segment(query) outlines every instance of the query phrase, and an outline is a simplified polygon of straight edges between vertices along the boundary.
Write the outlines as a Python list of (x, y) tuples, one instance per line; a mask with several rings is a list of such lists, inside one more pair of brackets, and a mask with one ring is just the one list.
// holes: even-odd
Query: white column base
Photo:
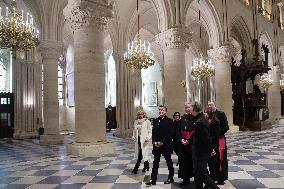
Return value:
[(230, 125), (229, 128), (230, 132), (234, 133), (239, 132), (239, 126), (235, 125)]
[(15, 133), (13, 137), (15, 139), (26, 139), (35, 138), (39, 136), (38, 133), (39, 132), (33, 132), (31, 133)]
[(101, 142), (95, 143), (77, 143), (75, 142), (67, 145), (67, 153), (70, 154), (81, 157), (96, 157), (101, 156), (105, 154), (116, 153), (115, 146), (113, 142), (105, 141)]
[(284, 118), (280, 118), (278, 124), (280, 125), (284, 125)]
[(45, 135), (41, 135), (40, 138), (40, 144), (62, 144), (64, 140), (64, 136), (59, 134), (50, 135), (46, 134)]

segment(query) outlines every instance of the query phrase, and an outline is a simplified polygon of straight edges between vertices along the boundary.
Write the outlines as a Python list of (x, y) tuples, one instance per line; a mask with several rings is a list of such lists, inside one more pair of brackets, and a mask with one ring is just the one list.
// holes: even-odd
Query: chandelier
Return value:
[(20, 15), (16, 11), (17, 6), (15, 0), (11, 1), (11, 10), (9, 10), (7, 6), (5, 12), (0, 6), (0, 48), (9, 48), (13, 51), (13, 56), (16, 56), (16, 51), (25, 51), (34, 48), (39, 45), (38, 34), (39, 36), (39, 31), (36, 29), (35, 24), (33, 18), (31, 14), (27, 13), (25, 17), (23, 9)]
[(272, 85), (273, 81), (271, 78), (271, 75), (267, 74), (264, 75), (263, 74), (260, 78), (260, 81), (259, 86), (265, 89), (267, 89)]
[(201, 53), (199, 58), (195, 58), (193, 62), (192, 73), (193, 76), (199, 78), (206, 78), (210, 77), (214, 75), (214, 67), (211, 63), (211, 59), (207, 58), (204, 58), (202, 54)]
[[(202, 52), (202, 48), (200, 48), (200, 57), (193, 60), (192, 73), (193, 76), (199, 78), (208, 78), (214, 75), (214, 67), (211, 63), (211, 59), (207, 58), (204, 58)], [(200, 25), (199, 36), (200, 42), (201, 40), (201, 35), (202, 29)], [(201, 19), (201, 15), (200, 8), (198, 12), (199, 21), (199, 23)], [(198, 2), (199, 4), (199, 1)]]
[(142, 69), (146, 69), (151, 66), (154, 65), (155, 61), (151, 58), (154, 57), (154, 53), (151, 50), (150, 43), (145, 41), (142, 41), (139, 32), (139, 19), (138, 4), (138, 0), (137, 1), (137, 10), (138, 18), (137, 16), (138, 29), (138, 33), (136, 41), (132, 41), (128, 43), (128, 48), (126, 52), (124, 54), (124, 61), (127, 66), (132, 70), (137, 70), (138, 72), (138, 74), (141, 70)]
[(281, 74), (280, 85), (280, 91), (284, 92), (284, 74)]

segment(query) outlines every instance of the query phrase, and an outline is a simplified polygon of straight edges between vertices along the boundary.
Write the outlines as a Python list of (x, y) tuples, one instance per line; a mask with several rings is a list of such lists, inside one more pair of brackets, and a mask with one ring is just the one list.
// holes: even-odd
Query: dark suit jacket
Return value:
[(220, 136), (225, 135), (225, 134), (229, 129), (227, 118), (224, 112), (221, 111), (217, 109), (214, 113), (215, 113), (215, 116), (219, 119), (220, 123)]
[(217, 152), (219, 151), (219, 146), (220, 130), (220, 124), (219, 120), (214, 120), (216, 121), (211, 122), (209, 126), (210, 134), (211, 139), (214, 150)]
[(169, 155), (173, 153), (173, 140), (174, 128), (172, 119), (169, 118), (165, 116), (162, 120), (161, 116), (154, 120), (153, 124), (152, 135), (152, 143), (154, 144), (154, 142), (161, 142), (164, 144), (160, 147), (156, 147), (153, 144), (153, 155), (157, 154), (158, 153), (165, 155)]
[(207, 120), (205, 118), (203, 114), (204, 113), (199, 113), (196, 117), (195, 121), (193, 124), (194, 129), (194, 133), (192, 139), (192, 147), (193, 159), (196, 160), (208, 160), (210, 157), (213, 149), (209, 132), (209, 124)]

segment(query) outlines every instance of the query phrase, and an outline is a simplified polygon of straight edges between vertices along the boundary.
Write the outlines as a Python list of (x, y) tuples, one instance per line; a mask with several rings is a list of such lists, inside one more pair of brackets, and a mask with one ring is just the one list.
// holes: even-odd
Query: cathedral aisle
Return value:
[[(131, 140), (113, 137), (109, 135), (108, 138), (116, 143), (117, 154), (110, 154), (100, 157), (95, 158), (91, 157), (82, 158), (66, 155), (66, 150), (65, 145), (40, 146), (37, 140), (4, 140), (0, 141), (0, 188), (15, 189), (27, 188), (32, 189), (77, 189), (81, 188), (86, 189), (131, 189), (146, 188), (144, 183), (149, 177), (149, 171), (145, 175), (141, 173), (141, 167), (137, 175), (132, 175), (131, 172), (135, 164), (134, 155), (134, 145)], [(223, 189), (245, 189), (284, 188), (284, 126), (274, 126), (271, 130), (256, 132), (246, 131), (248, 132), (231, 133), (227, 134), (228, 142), (229, 174), (229, 179), (224, 186), (219, 187)], [(166, 163), (162, 160), (160, 166), (157, 186), (149, 187), (150, 188), (178, 188), (177, 168), (175, 165), (175, 183), (171, 185), (164, 185), (163, 182), (167, 177), (167, 172)], [(65, 143), (71, 142), (73, 136), (65, 136)], [(177, 160), (176, 155), (174, 157), (174, 164)]]

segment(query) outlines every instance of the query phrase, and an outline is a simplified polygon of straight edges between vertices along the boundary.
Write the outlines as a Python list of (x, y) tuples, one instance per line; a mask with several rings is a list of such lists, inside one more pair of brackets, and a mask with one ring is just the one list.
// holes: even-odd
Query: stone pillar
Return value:
[(271, 71), (272, 81), (273, 79), (273, 84), (268, 90), (268, 100), (269, 116), (269, 120), (270, 118), (273, 122), (275, 119), (279, 119), (281, 116), (281, 103), (280, 84), (280, 71), (279, 66), (274, 66)]
[(31, 50), (26, 53), (26, 58), (23, 57), (21, 60), (17, 61), (18, 67), (20, 67), (19, 73), (18, 73), (17, 77), (19, 77), (17, 85), (21, 86), (21, 91), (15, 91), (17, 102), (21, 102), (16, 105), (17, 112), (15, 115), (15, 120), (17, 120), (17, 124), (15, 128), (14, 139), (22, 139), (34, 137), (38, 136), (36, 121), (37, 112), (35, 111), (37, 107), (35, 91), (36, 91), (35, 80), (35, 73), (36, 75), (35, 69), (34, 50)]
[(105, 82), (104, 59), (104, 31), (106, 24), (108, 18), (112, 16), (112, 7), (108, 5), (106, 0), (69, 0), (67, 6), (64, 10), (64, 15), (67, 21), (71, 23), (71, 26), (74, 32), (74, 45), (75, 49), (74, 64), (75, 114), (75, 135), (76, 141), (72, 144), (68, 145), (68, 152), (74, 155), (85, 156), (99, 156), (108, 153), (113, 153), (115, 149), (113, 143), (107, 141), (106, 138), (105, 111), (104, 103), (105, 99)]
[(232, 98), (232, 93), (231, 72), (231, 63), (230, 65), (231, 57), (231, 51), (229, 46), (222, 46), (214, 49), (208, 50), (208, 56), (213, 59), (212, 60), (215, 65), (215, 81), (216, 99), (216, 103), (217, 109), (218, 109), (225, 112), (227, 116), (229, 126), (233, 126), (233, 118), (232, 105), (233, 107)]
[(47, 144), (55, 144), (63, 142), (63, 136), (59, 134), (59, 116), (58, 93), (58, 61), (59, 57), (62, 52), (62, 42), (55, 41), (51, 40), (43, 40), (40, 45), (40, 49), (43, 60), (43, 108), (44, 130), (44, 135), (40, 135), (40, 143)]
[(185, 53), (185, 49), (188, 48), (188, 44), (192, 41), (191, 40), (192, 35), (187, 28), (171, 28), (161, 33), (156, 36), (159, 44), (160, 44), (163, 50), (164, 56), (164, 69), (163, 67), (164, 75), (164, 92), (165, 104), (168, 109), (168, 116), (170, 117), (175, 111), (184, 112), (184, 103), (187, 99), (186, 91), (184, 89), (180, 84), (182, 80), (186, 80)]

